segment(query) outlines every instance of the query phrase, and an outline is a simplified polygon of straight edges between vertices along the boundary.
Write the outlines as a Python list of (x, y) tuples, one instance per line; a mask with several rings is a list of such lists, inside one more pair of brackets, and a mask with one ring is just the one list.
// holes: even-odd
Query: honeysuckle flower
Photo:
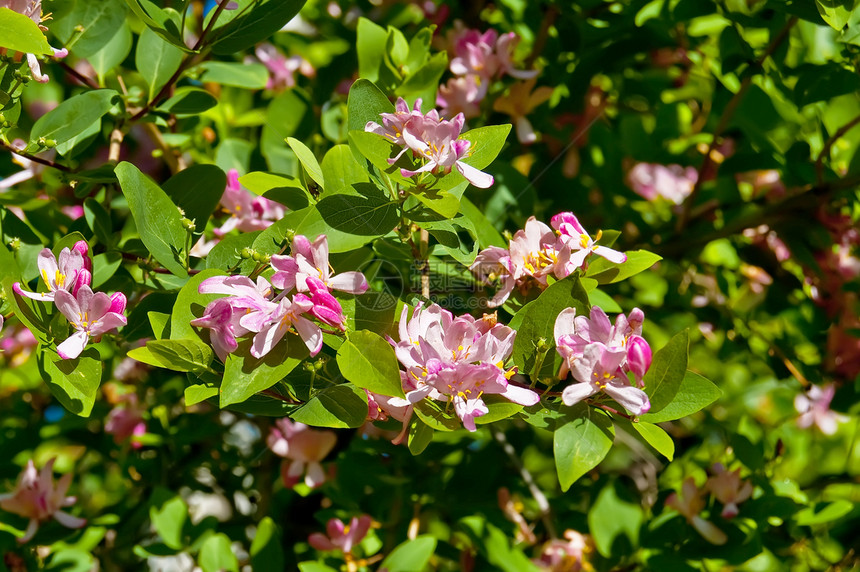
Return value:
[(6, 511), (30, 519), (24, 536), (18, 539), (18, 543), (24, 543), (33, 538), (40, 524), (52, 518), (64, 526), (72, 529), (81, 528), (86, 524), (86, 520), (69, 514), (59, 509), (71, 506), (76, 502), (76, 498), (66, 495), (72, 479), (72, 474), (65, 474), (55, 485), (53, 477), (53, 466), (56, 459), (50, 459), (39, 473), (31, 459), (20, 475), (15, 489), (12, 493), (0, 494), (0, 508)]
[(112, 434), (116, 444), (120, 444), (125, 441), (130, 440), (133, 448), (138, 449), (142, 447), (142, 443), (135, 438), (146, 433), (146, 424), (143, 417), (144, 409), (139, 405), (137, 395), (133, 393), (129, 393), (120, 397), (119, 402), (110, 412), (104, 426), (105, 433)]
[(633, 190), (648, 201), (654, 201), (661, 198), (679, 206), (690, 195), (698, 179), (698, 171), (692, 167), (685, 168), (676, 164), (666, 166), (658, 164), (640, 163), (632, 168), (628, 175), (628, 182)]
[[(387, 139), (396, 145), (405, 146), (405, 142), (403, 138), (403, 133), (405, 126), (411, 119), (416, 118), (424, 121), (424, 115), (421, 111), (422, 98), (415, 99), (412, 111), (410, 110), (407, 103), (402, 97), (398, 97), (395, 106), (395, 113), (380, 113), (382, 125), (371, 121), (367, 122), (365, 126), (365, 131), (379, 135)], [(402, 153), (408, 149), (404, 148), (395, 158), (389, 160), (390, 165), (395, 163)], [(430, 112), (435, 113), (435, 110)]]
[(239, 182), (239, 175), (237, 169), (231, 169), (228, 173), (228, 182), (220, 203), (224, 210), (232, 216), (219, 228), (214, 230), (215, 235), (220, 237), (234, 229), (244, 232), (250, 232), (267, 228), (285, 215), (286, 209), (280, 204), (260, 196), (256, 196), (243, 188)]
[(699, 514), (705, 505), (701, 490), (697, 486), (693, 477), (689, 477), (683, 482), (681, 494), (674, 492), (667, 497), (665, 505), (679, 512), (697, 531), (701, 536), (713, 545), (724, 545), (728, 539), (725, 533), (712, 523), (702, 518)]
[(309, 312), (315, 317), (322, 322), (336, 327), (342, 330), (345, 329), (345, 317), (343, 313), (342, 307), (335, 297), (330, 294), (328, 289), (322, 281), (313, 277), (307, 277), (306, 282), (309, 290), (306, 295), (314, 305)]
[[(37, 24), (42, 31), (47, 31), (47, 27), (42, 25), (43, 18), (42, 17), (41, 0), (0, 0), (0, 8), (8, 8), (15, 12), (22, 14), (30, 18), (33, 22)], [(26, 54), (27, 61), (33, 77), (38, 83), (45, 83), (49, 81), (49, 77), (41, 73), (40, 63), (35, 54)], [(66, 57), (68, 54), (68, 49), (58, 49), (51, 47), (53, 53), (53, 57), (59, 59)]]
[(318, 550), (324, 551), (339, 550), (346, 554), (350, 554), (353, 548), (361, 542), (367, 534), (372, 523), (372, 518), (367, 514), (360, 517), (353, 517), (347, 525), (337, 519), (330, 519), (327, 524), (327, 536), (320, 533), (314, 533), (309, 536), (308, 541), (311, 546)]
[(292, 300), (286, 296), (282, 298), (275, 309), (266, 317), (255, 323), (243, 323), (250, 330), (256, 332), (250, 352), (255, 358), (261, 358), (269, 353), (288, 331), (294, 330), (310, 350), (311, 356), (315, 356), (322, 348), (323, 340), (321, 328), (303, 316), (314, 308), (314, 303), (306, 296), (302, 294), (296, 294)]
[(291, 256), (284, 256), (278, 255), (272, 256), (271, 265), (276, 271), (272, 278), (272, 283), (275, 287), (288, 291), (295, 287), (300, 292), (308, 292), (312, 289), (307, 283), (307, 278), (311, 277), (319, 280), (329, 289), (341, 291), (352, 294), (361, 294), (367, 291), (368, 287), (367, 280), (361, 272), (344, 272), (334, 275), (333, 271), (329, 262), (329, 249), (326, 235), (319, 235), (312, 243), (304, 235), (296, 235), (293, 239), (291, 246)]
[(845, 420), (844, 416), (831, 410), (830, 404), (835, 394), (835, 387), (832, 383), (824, 386), (812, 385), (806, 394), (799, 394), (795, 397), (794, 406), (800, 415), (797, 420), (797, 425), (802, 428), (808, 428), (815, 424), (824, 435), (832, 435), (836, 433), (839, 423)]
[(586, 565), (586, 555), (593, 550), (590, 538), (574, 530), (569, 529), (564, 532), (564, 539), (554, 539), (545, 544), (539, 558), (532, 561), (537, 567), (546, 572), (580, 572)]
[(516, 128), (518, 139), (522, 144), (531, 144), (537, 140), (537, 136), (528, 118), (533, 110), (550, 99), (554, 90), (546, 86), (542, 86), (535, 89), (536, 77), (527, 81), (517, 83), (512, 86), (506, 96), (498, 98), (494, 103), (493, 109), (511, 116)]
[(738, 513), (738, 504), (746, 500), (751, 496), (753, 489), (751, 482), (740, 479), (740, 467), (734, 471), (729, 471), (720, 463), (716, 463), (712, 468), (714, 475), (707, 480), (706, 487), (720, 503), (724, 506), (721, 516), (728, 519), (734, 518)]
[(644, 375), (650, 367), (652, 360), (652, 352), (649, 344), (641, 336), (635, 335), (631, 335), (628, 340), (627, 345), (627, 365), (629, 369), (634, 375), (639, 386), (642, 387)]
[(509, 297), (517, 283), (511, 270), (510, 250), (495, 246), (491, 246), (479, 252), (470, 268), (480, 281), (485, 284), (499, 283), (501, 285), (494, 296), (488, 303), (488, 307), (496, 307), (504, 303)]
[(539, 401), (539, 395), (531, 390), (510, 384), (507, 377), (515, 371), (504, 371), (503, 364), (512, 351), (516, 333), (506, 326), (476, 319), (468, 314), (454, 318), (450, 312), (433, 303), (425, 309), (421, 304), (416, 308), (411, 318), (407, 320), (408, 307), (404, 307), (399, 326), (401, 341), (388, 340), (394, 347), (396, 356), (407, 371), (401, 376), (406, 399), (393, 398), (389, 403), (398, 406), (413, 405), (426, 397), (451, 403), (455, 412), (469, 431), (476, 431), (475, 419), (487, 413), (488, 409), (482, 398), (483, 394), (498, 394), (515, 403), (531, 406)]
[(480, 92), (477, 79), (472, 75), (450, 78), (447, 83), (439, 86), (436, 102), (442, 116), (451, 117), (461, 112), (466, 119), (480, 116)]
[(564, 212), (553, 216), (551, 220), (551, 225), (559, 236), (559, 242), (567, 248), (560, 248), (559, 261), (566, 269), (565, 275), (572, 273), (576, 268), (583, 267), (588, 256), (592, 253), (599, 255), (614, 263), (620, 264), (628, 260), (625, 254), (610, 248), (596, 244), (602, 236), (602, 232), (598, 232), (597, 238), (593, 240), (572, 212)]
[(626, 356), (624, 350), (611, 349), (600, 343), (593, 343), (586, 346), (582, 355), (573, 361), (571, 369), (574, 378), (580, 382), (566, 387), (562, 393), (562, 399), (565, 405), (571, 406), (602, 391), (635, 415), (642, 415), (650, 409), (648, 397), (641, 389), (631, 386), (620, 367)]
[(244, 310), (235, 308), (229, 299), (223, 298), (210, 302), (206, 307), (202, 316), (190, 321), (192, 326), (210, 329), (210, 339), (214, 352), (222, 362), (226, 361), (227, 355), (235, 351), (238, 347), (237, 339), (250, 331), (240, 325), (240, 318), (246, 314)]
[(16, 282), (12, 287), (17, 294), (40, 301), (53, 301), (56, 293), (61, 290), (67, 292), (84, 284), (77, 283), (81, 279), (87, 279), (81, 276), (81, 271), (85, 269), (88, 261), (88, 256), (86, 261), (79, 248), (71, 249), (64, 247), (57, 258), (49, 248), (44, 248), (37, 257), (37, 265), (40, 276), (48, 290), (44, 293), (29, 292), (21, 289), (20, 283)]
[[(36, 338), (28, 328), (22, 325), (17, 325), (4, 331), (2, 339), (0, 339), (0, 350), (2, 350), (7, 366), (13, 368), (18, 367), (27, 361), (34, 347), (38, 345)], [(2, 315), (0, 315), (0, 327), (3, 327)]]
[(536, 76), (538, 72), (534, 70), (516, 70), (512, 61), (512, 53), (519, 40), (518, 36), (512, 32), (500, 35), (492, 28), (482, 33), (476, 30), (467, 30), (461, 34), (454, 44), (455, 57), (450, 62), (450, 71), (456, 75), (474, 75), (481, 79), (482, 90), (486, 91), (486, 86), (491, 78), (507, 74), (518, 79), (529, 79)]
[(306, 59), (298, 55), (287, 57), (271, 44), (264, 43), (257, 46), (255, 53), (258, 60), (265, 65), (270, 73), (266, 89), (285, 89), (295, 87), (296, 83), (295, 73), (298, 72), (309, 78), (315, 77), (316, 71)]
[(313, 429), (302, 423), (290, 421), (287, 417), (276, 420), (267, 438), (267, 443), (270, 449), (277, 455), (286, 459), (283, 474), (286, 486), (293, 487), (304, 474), (304, 483), (313, 488), (320, 486), (326, 479), (325, 473), (320, 463), (333, 449), (337, 440), (336, 434), (331, 431)]
[(409, 422), (413, 413), (413, 405), (408, 403), (404, 404), (402, 399), (376, 394), (365, 390), (368, 397), (368, 421), (385, 421), (390, 417), (402, 422), (402, 429), (391, 442), (396, 445), (400, 444), (405, 441), (408, 434)]
[(199, 240), (193, 245), (189, 252), (189, 255), (198, 258), (205, 258), (220, 241), (220, 238), (213, 238), (212, 240), (208, 240), (202, 235)]
[(57, 307), (77, 331), (57, 347), (58, 354), (63, 359), (73, 359), (79, 356), (89, 341), (91, 337), (97, 338), (106, 333), (126, 324), (127, 320), (124, 316), (112, 309), (125, 308), (124, 294), (121, 301), (118, 297), (114, 299), (101, 292), (95, 293), (86, 285), (82, 285), (75, 296), (65, 290), (58, 290), (55, 294), (54, 301)]

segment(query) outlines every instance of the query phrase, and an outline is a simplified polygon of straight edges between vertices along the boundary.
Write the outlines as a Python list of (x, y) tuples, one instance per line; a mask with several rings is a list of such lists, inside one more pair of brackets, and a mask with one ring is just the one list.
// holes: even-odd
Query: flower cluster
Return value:
[[(271, 257), (271, 266), (275, 271), (270, 280), (258, 276), (256, 282), (245, 276), (216, 276), (202, 281), (197, 290), (202, 294), (226, 294), (227, 298), (219, 298), (208, 304), (202, 317), (190, 321), (192, 325), (211, 329), (210, 338), (214, 350), (222, 361), (238, 348), (238, 338), (250, 333), (254, 334), (250, 354), (259, 359), (269, 353), (290, 330), (299, 335), (314, 356), (320, 351), (323, 341), (321, 327), (304, 316), (310, 316), (324, 324), (341, 330), (345, 329), (343, 309), (330, 290), (337, 290), (353, 294), (361, 294), (368, 289), (367, 281), (360, 272), (347, 272), (334, 276), (330, 268), (327, 238), (321, 234), (312, 244), (305, 236), (297, 235), (293, 238), (291, 255), (276, 255)], [(298, 292), (289, 297), (294, 288)]]
[(110, 295), (100, 292), (93, 292), (90, 286), (92, 279), (92, 262), (89, 256), (89, 247), (85, 241), (78, 241), (72, 249), (63, 248), (58, 258), (47, 247), (38, 254), (37, 265), (41, 277), (47, 289), (45, 293), (34, 293), (23, 290), (19, 282), (13, 283), (13, 289), (16, 294), (40, 301), (54, 302), (61, 313), (69, 320), (76, 332), (56, 347), (61, 359), (73, 359), (78, 357), (92, 338), (98, 339), (104, 334), (126, 325), (127, 321), (123, 314), (127, 301), (125, 295), (119, 292)]
[(20, 475), (14, 492), (0, 495), (0, 508), (6, 511), (29, 519), (29, 524), (23, 537), (17, 539), (20, 544), (33, 538), (40, 524), (52, 518), (64, 526), (70, 528), (81, 528), (86, 524), (86, 520), (71, 515), (61, 510), (75, 503), (76, 498), (66, 496), (72, 478), (71, 474), (65, 474), (55, 486), (53, 476), (53, 466), (56, 459), (51, 459), (38, 473), (32, 460), (28, 461), (27, 466)]
[(286, 486), (292, 488), (297, 484), (303, 475), (306, 486), (313, 488), (320, 486), (327, 478), (320, 462), (329, 454), (336, 444), (337, 438), (334, 432), (317, 430), (313, 429), (302, 423), (290, 421), (287, 417), (276, 420), (267, 439), (268, 446), (275, 454), (285, 459), (282, 468), (282, 477)]
[[(43, 20), (41, 4), (43, 0), (0, 0), (0, 8), (7, 8), (13, 11), (29, 17), (32, 21), (38, 25), (41, 30), (47, 31), (47, 27), (42, 25), (42, 21), (48, 18), (47, 15)], [(33, 79), (40, 83), (44, 83), (48, 82), (50, 78), (46, 75), (42, 74), (40, 64), (35, 54), (26, 54), (27, 62), (32, 74)], [(58, 49), (51, 47), (53, 53), (53, 57), (60, 59), (68, 56), (68, 49)]]
[(452, 41), (453, 58), (450, 63), (450, 70), (455, 76), (439, 88), (436, 104), (444, 109), (446, 114), (457, 113), (464, 113), (466, 117), (474, 117), (480, 114), (479, 104), (486, 96), (491, 81), (506, 74), (518, 79), (532, 79), (538, 74), (536, 70), (528, 71), (515, 69), (512, 59), (513, 52), (520, 38), (513, 32), (500, 35), (493, 28), (483, 32), (473, 29), (459, 29)]
[(586, 267), (588, 257), (593, 253), (616, 263), (624, 263), (627, 255), (596, 243), (603, 234), (599, 232), (596, 239), (592, 239), (573, 213), (565, 212), (555, 215), (551, 220), (552, 228), (530, 216), (524, 228), (516, 232), (509, 242), (508, 249), (492, 246), (481, 251), (470, 268), (485, 284), (498, 282), (502, 285), (489, 303), (492, 308), (505, 302), (517, 286), (524, 295), (532, 285), (543, 289), (548, 286), (548, 276), (553, 275), (557, 280), (566, 277), (577, 269)]
[(407, 319), (408, 307), (404, 307), (399, 324), (399, 342), (389, 339), (394, 348), (396, 356), (406, 371), (400, 373), (406, 399), (392, 399), (387, 402), (395, 406), (413, 405), (426, 397), (452, 404), (455, 412), (468, 431), (476, 431), (475, 419), (490, 412), (482, 398), (486, 394), (498, 394), (515, 403), (528, 406), (539, 402), (539, 395), (534, 391), (511, 384), (508, 380), (514, 370), (505, 371), (504, 363), (512, 351), (516, 332), (510, 328), (487, 319), (476, 319), (468, 314), (454, 318), (452, 313), (435, 304), (425, 308), (420, 303), (414, 311), (412, 317)]
[(472, 154), (472, 142), (465, 139), (459, 139), (465, 120), (464, 114), (460, 113), (450, 120), (442, 119), (438, 111), (434, 109), (425, 114), (420, 111), (421, 99), (417, 99), (411, 112), (405, 100), (398, 98), (395, 113), (381, 113), (382, 125), (371, 121), (366, 124), (365, 131), (380, 135), (403, 148), (396, 157), (389, 159), (389, 164), (393, 164), (407, 151), (411, 151), (414, 158), (424, 161), (424, 165), (415, 170), (401, 169), (401, 173), (405, 178), (427, 172), (442, 175), (449, 173), (454, 167), (473, 185), (480, 188), (488, 188), (494, 183), (493, 177), (462, 161)]
[[(629, 317), (619, 313), (613, 326), (602, 308), (593, 305), (589, 318), (577, 316), (575, 308), (564, 309), (557, 317), (554, 328), (554, 335), (557, 351), (564, 360), (558, 376), (563, 380), (570, 372), (578, 382), (563, 389), (562, 397), (564, 404), (571, 406), (602, 391), (635, 415), (642, 415), (650, 409), (649, 398), (642, 389), (644, 376), (651, 364), (652, 354), (650, 347), (641, 334), (644, 315), (638, 308), (631, 311)], [(632, 385), (628, 377), (628, 372), (633, 374), (639, 387)]]
[(231, 169), (228, 173), (228, 182), (220, 202), (221, 207), (231, 216), (220, 228), (214, 230), (216, 236), (220, 237), (235, 229), (245, 232), (250, 232), (267, 228), (284, 216), (286, 211), (285, 207), (274, 201), (254, 195), (242, 187), (239, 181), (239, 175), (237, 169)]

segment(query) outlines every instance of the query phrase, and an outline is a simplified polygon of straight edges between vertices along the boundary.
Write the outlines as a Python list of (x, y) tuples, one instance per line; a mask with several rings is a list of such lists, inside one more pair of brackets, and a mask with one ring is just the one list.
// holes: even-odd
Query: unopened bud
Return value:
[(13, 237), (10, 241), (9, 245), (11, 249), (13, 252), (17, 252), (21, 246), (21, 242), (19, 238), (17, 237)]
[(546, 338), (540, 338), (536, 345), (538, 351), (543, 353), (547, 352), (552, 347)]
[(292, 229), (287, 229), (285, 233), (285, 238), (287, 241), (291, 242), (293, 241), (296, 234), (294, 230)]
[(257, 254), (256, 250), (246, 247), (239, 252), (239, 256), (243, 259), (251, 259)]
[(185, 217), (182, 217), (181, 222), (184, 228), (189, 231), (192, 232), (196, 230), (196, 225), (194, 221), (189, 219)]
[(120, 292), (116, 292), (110, 296), (111, 301), (111, 305), (108, 312), (114, 312), (119, 314), (123, 314), (126, 308), (127, 303), (127, 299), (125, 295)]
[(57, 145), (57, 141), (54, 139), (47, 138), (49, 139), (44, 139), (44, 143), (45, 147), (50, 148), (48, 149), (55, 148)]
[(627, 354), (627, 363), (630, 370), (636, 376), (637, 380), (641, 380), (649, 369), (652, 361), (652, 351), (649, 345), (645, 339), (637, 335), (633, 335), (628, 339)]
[(251, 258), (255, 261), (261, 263), (268, 264), (271, 259), (270, 255), (260, 253), (254, 250)]
[(640, 329), (644, 321), (644, 312), (638, 308), (634, 308), (630, 313), (628, 317), (628, 323), (630, 328), (635, 331)]
[(78, 241), (74, 244), (73, 249), (81, 254), (83, 258), (84, 262), (84, 268), (91, 272), (92, 270), (92, 262), (89, 256), (89, 247), (87, 241)]
[(90, 286), (92, 283), (92, 276), (91, 272), (83, 268), (79, 273), (75, 282), (73, 286), (72, 294), (77, 298), (78, 291), (83, 285)]

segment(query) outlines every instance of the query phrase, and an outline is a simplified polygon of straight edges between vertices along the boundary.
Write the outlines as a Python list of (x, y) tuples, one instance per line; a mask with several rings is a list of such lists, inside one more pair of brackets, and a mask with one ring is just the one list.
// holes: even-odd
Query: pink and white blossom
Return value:
[(80, 286), (76, 296), (64, 290), (58, 290), (55, 294), (54, 301), (58, 309), (69, 321), (77, 331), (57, 347), (58, 354), (63, 359), (72, 359), (77, 358), (89, 342), (89, 338), (100, 338), (100, 336), (126, 324), (128, 319), (116, 310), (125, 308), (125, 296), (118, 292), (112, 298), (103, 292), (94, 293), (88, 285)]
[(143, 415), (145, 409), (140, 406), (136, 393), (129, 393), (120, 397), (119, 402), (110, 412), (104, 426), (105, 433), (112, 434), (116, 445), (130, 440), (132, 447), (136, 449), (142, 448), (142, 443), (136, 438), (146, 433), (146, 425)]
[(257, 46), (255, 52), (257, 59), (269, 70), (269, 78), (266, 88), (271, 90), (293, 88), (296, 84), (295, 75), (297, 71), (309, 79), (315, 77), (316, 71), (306, 59), (298, 55), (287, 57), (271, 44), (263, 43)]
[(632, 168), (628, 175), (628, 182), (633, 190), (648, 201), (654, 201), (660, 198), (679, 206), (691, 193), (698, 179), (698, 171), (692, 167), (685, 168), (676, 164), (666, 166), (658, 164), (639, 163)]
[(746, 500), (751, 496), (753, 489), (751, 482), (740, 479), (740, 467), (734, 471), (729, 471), (720, 463), (716, 463), (712, 468), (714, 475), (707, 480), (706, 487), (720, 503), (724, 506), (721, 516), (728, 519), (734, 518), (738, 513), (738, 504)]
[(835, 387), (832, 383), (824, 386), (812, 385), (806, 394), (798, 394), (794, 401), (795, 408), (800, 414), (797, 420), (797, 425), (805, 429), (815, 425), (824, 435), (832, 435), (836, 433), (839, 423), (845, 421), (846, 417), (830, 409), (830, 404), (835, 394)]
[(19, 543), (25, 543), (32, 539), (40, 524), (52, 518), (65, 527), (76, 529), (85, 526), (86, 520), (69, 514), (60, 509), (71, 506), (76, 502), (76, 497), (66, 496), (72, 477), (71, 473), (64, 475), (55, 485), (53, 475), (53, 466), (56, 459), (51, 459), (38, 473), (32, 460), (28, 461), (27, 466), (19, 476), (15, 490), (10, 493), (0, 494), (0, 508), (6, 511), (29, 519), (29, 524), (23, 537), (17, 539)]
[(311, 277), (319, 280), (328, 288), (352, 294), (361, 294), (367, 291), (368, 287), (367, 281), (362, 273), (353, 271), (340, 273), (335, 275), (329, 262), (329, 249), (326, 235), (320, 235), (312, 242), (306, 237), (302, 235), (296, 235), (293, 239), (291, 247), (291, 256), (272, 255), (271, 264), (276, 271), (272, 278), (272, 283), (275, 287), (285, 290), (290, 290), (295, 287), (299, 292), (307, 292), (312, 289), (307, 283), (307, 278)]
[(586, 555), (594, 549), (590, 538), (574, 530), (569, 529), (564, 532), (564, 539), (553, 539), (545, 544), (539, 558), (532, 562), (544, 572), (578, 572), (587, 568)]
[(605, 258), (611, 262), (618, 264), (626, 262), (627, 258), (625, 254), (605, 246), (597, 244), (603, 233), (599, 232), (596, 239), (592, 239), (590, 235), (584, 228), (572, 212), (563, 212), (552, 217), (551, 224), (558, 235), (561, 248), (559, 250), (559, 264), (564, 266), (568, 274), (577, 268), (584, 267), (587, 257), (592, 253)]
[(276, 421), (267, 438), (267, 443), (270, 449), (277, 455), (285, 459), (283, 473), (285, 485), (292, 488), (303, 477), (306, 485), (313, 488), (321, 485), (327, 479), (321, 464), (322, 460), (329, 454), (336, 444), (337, 438), (335, 433), (331, 431), (313, 429), (302, 423), (294, 422), (287, 418), (281, 418)]
[(326, 527), (327, 535), (320, 533), (314, 533), (309, 536), (308, 541), (311, 546), (318, 550), (326, 551), (339, 550), (346, 554), (350, 554), (353, 548), (359, 544), (367, 534), (373, 521), (369, 515), (363, 515), (359, 517), (353, 517), (347, 525), (337, 519), (329, 520)]
[(228, 182), (220, 202), (221, 206), (230, 216), (222, 226), (214, 230), (217, 237), (221, 237), (232, 230), (237, 229), (243, 232), (250, 232), (267, 228), (285, 215), (287, 209), (278, 203), (262, 197), (254, 195), (242, 187), (239, 181), (238, 170), (232, 169), (228, 173)]
[(56, 258), (50, 248), (44, 248), (37, 257), (37, 265), (40, 276), (48, 291), (43, 293), (35, 293), (26, 291), (21, 288), (20, 283), (14, 283), (13, 288), (17, 294), (40, 301), (53, 301), (57, 291), (76, 291), (81, 285), (90, 285), (92, 274), (82, 274), (82, 270), (90, 270), (92, 266), (87, 254), (88, 250), (85, 242), (79, 241), (72, 249), (64, 248)]

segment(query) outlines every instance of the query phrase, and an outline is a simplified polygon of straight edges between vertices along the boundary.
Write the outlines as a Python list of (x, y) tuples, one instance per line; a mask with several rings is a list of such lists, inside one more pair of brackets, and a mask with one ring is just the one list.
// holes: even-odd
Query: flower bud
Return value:
[(120, 292), (116, 292), (110, 296), (111, 301), (111, 305), (108, 312), (114, 312), (119, 314), (123, 314), (125, 310), (127, 302), (126, 296)]
[(640, 382), (651, 365), (652, 359), (652, 351), (649, 345), (645, 339), (637, 335), (633, 335), (628, 339), (627, 354), (627, 363), (629, 368), (634, 374)]
[(92, 271), (92, 262), (89, 256), (89, 247), (86, 241), (78, 241), (74, 244), (73, 249), (81, 254), (83, 258), (84, 262), (84, 269), (90, 272)]
[(628, 322), (629, 326), (632, 331), (641, 331), (641, 327), (644, 321), (644, 312), (638, 308), (634, 308), (630, 313), (628, 317)]
[(90, 286), (92, 282), (92, 273), (86, 269), (82, 269), (78, 274), (77, 278), (73, 286), (72, 294), (76, 297), (79, 290), (81, 286), (85, 285)]

